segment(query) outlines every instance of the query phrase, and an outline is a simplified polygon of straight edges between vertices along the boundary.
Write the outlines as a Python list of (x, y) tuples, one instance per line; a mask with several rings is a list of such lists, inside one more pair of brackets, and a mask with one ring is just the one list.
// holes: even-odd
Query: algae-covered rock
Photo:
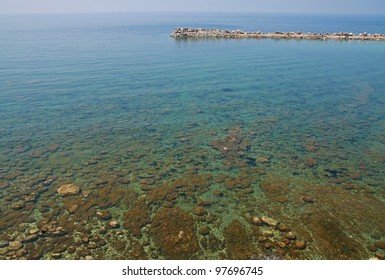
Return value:
[(153, 220), (151, 233), (155, 243), (167, 259), (198, 259), (200, 249), (195, 232), (194, 223), (192, 217), (187, 213), (178, 207), (175, 207), (170, 209), (164, 208), (158, 211), (155, 215)]
[(239, 260), (250, 259), (253, 254), (253, 248), (251, 242), (252, 239), (248, 232), (239, 220), (235, 220), (230, 223), (230, 225), (225, 228), (224, 235), (225, 239), (226, 247), (227, 258), (232, 259)]

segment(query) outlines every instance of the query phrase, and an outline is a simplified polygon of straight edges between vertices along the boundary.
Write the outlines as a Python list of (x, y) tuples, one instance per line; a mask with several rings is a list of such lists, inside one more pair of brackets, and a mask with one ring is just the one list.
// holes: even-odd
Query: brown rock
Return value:
[(142, 185), (141, 188), (142, 191), (151, 191), (152, 188), (150, 186), (146, 185)]
[(291, 240), (295, 240), (297, 238), (295, 234), (293, 232), (289, 232), (284, 236), (288, 239)]
[(114, 229), (121, 227), (120, 226), (120, 224), (115, 220), (113, 220), (109, 222), (109, 226)]
[(316, 164), (318, 164), (316, 160), (312, 158), (308, 158), (304, 160), (304, 164), (309, 167), (313, 167), (318, 165)]
[(97, 248), (98, 247), (97, 243), (93, 242), (90, 242), (87, 246), (88, 249), (92, 250)]
[(292, 190), (290, 187), (290, 178), (285, 177), (281, 176), (277, 176), (276, 174), (266, 174), (260, 185), (262, 190), (269, 200), (273, 202), (284, 203), (288, 202), (288, 195)]
[(274, 236), (274, 232), (270, 230), (266, 230), (268, 231), (264, 231), (263, 234), (265, 237), (273, 237)]
[(210, 206), (211, 204), (211, 202), (209, 201), (200, 201), (200, 203), (199, 201), (197, 205), (200, 206)]
[(268, 157), (264, 156), (261, 156), (256, 158), (256, 163), (259, 164), (266, 164), (270, 163), (270, 159)]
[(25, 204), (23, 203), (17, 203), (13, 205), (12, 204), (12, 209), (15, 210), (20, 210), (24, 208), (25, 206)]
[(385, 250), (385, 242), (383, 241), (378, 241), (380, 242), (376, 242), (375, 245), (378, 249), (380, 249)]
[(265, 243), (263, 244), (265, 245), (263, 245), (265, 249), (270, 249), (274, 247), (274, 244), (272, 242), (268, 241)]
[(306, 203), (311, 203), (309, 204), (314, 203), (315, 203), (315, 199), (310, 196), (304, 195), (306, 196), (301, 196), (301, 200)]
[(9, 242), (8, 250), (13, 251), (15, 251), (21, 249), (23, 246), (21, 242), (19, 241), (12, 241), (14, 242)]
[(141, 228), (148, 224), (150, 222), (149, 211), (148, 207), (149, 207), (145, 198), (140, 198), (131, 209), (124, 214), (123, 218), (124, 224), (123, 222), (123, 227), (130, 230), (130, 233), (136, 236), (138, 236), (142, 235)]
[(254, 253), (251, 241), (252, 239), (245, 227), (237, 220), (235, 220), (230, 223), (230, 225), (224, 229), (224, 240), (226, 244), (226, 250), (227, 256), (226, 258), (230, 259), (241, 260), (250, 259)]
[(170, 208), (174, 207), (174, 203), (173, 202), (169, 202), (167, 201), (163, 203), (163, 206), (166, 208)]
[(26, 255), (27, 253), (27, 251), (26, 250), (22, 248), (23, 249), (20, 249), (15, 252), (15, 256), (19, 259)]
[(286, 255), (286, 251), (282, 248), (280, 250), (279, 248), (276, 252), (276, 254), (282, 257)]
[(208, 226), (204, 226), (200, 228), (199, 231), (200, 234), (205, 236), (209, 234), (210, 232), (210, 230)]
[(80, 207), (76, 204), (71, 204), (69, 205), (65, 205), (66, 208), (69, 213), (72, 214), (76, 212), (76, 210)]
[(60, 147), (61, 146), (54, 144), (50, 144), (52, 145), (47, 146), (47, 151), (50, 152), (56, 152)]
[(52, 253), (51, 256), (53, 259), (59, 259), (61, 257), (61, 253)]
[(90, 243), (89, 242), (89, 238), (86, 236), (85, 236), (81, 238), (81, 242), (84, 244)]
[(367, 247), (370, 252), (376, 252), (377, 250), (377, 246), (376, 248), (375, 244), (369, 244)]
[(201, 206), (197, 206), (199, 207), (194, 208), (193, 213), (198, 216), (202, 216), (206, 214), (207, 214), (207, 210), (203, 207)]
[(301, 240), (296, 240), (293, 246), (293, 247), (298, 250), (304, 250), (306, 247), (306, 242)]
[(3, 189), (8, 188), (9, 187), (9, 183), (5, 181), (0, 181), (0, 190)]
[(304, 149), (309, 152), (314, 152), (320, 149), (320, 144), (316, 141), (312, 139), (309, 139), (305, 142)]
[(351, 178), (354, 180), (361, 180), (362, 178), (361, 174), (358, 172), (354, 172), (351, 174)]
[(69, 254), (71, 254), (75, 253), (76, 249), (74, 246), (72, 246), (68, 247), (68, 250), (67, 250)]
[(126, 177), (122, 177), (118, 178), (117, 182), (121, 184), (128, 184), (132, 181), (128, 178)]
[(37, 240), (38, 239), (38, 235), (37, 234), (33, 234), (31, 235), (27, 235), (29, 236), (25, 237), (24, 242), (32, 242)]
[(277, 226), (277, 229), (281, 232), (289, 232), (290, 230), (290, 228), (288, 226), (281, 224)]
[(246, 194), (252, 194), (254, 192), (253, 188), (247, 188), (243, 190), (243, 193)]
[(261, 219), (264, 223), (270, 226), (275, 227), (278, 225), (278, 221), (275, 220), (266, 216), (263, 216)]
[(263, 221), (259, 218), (257, 217), (253, 217), (252, 222), (254, 225), (259, 226), (263, 225)]
[(102, 239), (97, 242), (97, 243), (99, 247), (105, 246), (107, 244), (105, 240)]
[(43, 156), (44, 154), (42, 150), (34, 150), (30, 152), (31, 157), (35, 158), (39, 158)]
[(64, 197), (66, 196), (70, 196), (78, 194), (81, 190), (80, 187), (74, 184), (64, 184), (57, 190), (58, 194)]
[(0, 256), (3, 255), (7, 254), (8, 252), (8, 248), (0, 248)]
[(96, 212), (96, 216), (100, 219), (103, 220), (107, 220), (111, 219), (111, 213), (107, 210), (104, 210)]
[(197, 238), (195, 234), (194, 223), (191, 216), (178, 207), (175, 207), (170, 209), (165, 208), (160, 209), (154, 216), (151, 229), (151, 234), (153, 237), (155, 243), (167, 259), (195, 259), (198, 257), (200, 249)]

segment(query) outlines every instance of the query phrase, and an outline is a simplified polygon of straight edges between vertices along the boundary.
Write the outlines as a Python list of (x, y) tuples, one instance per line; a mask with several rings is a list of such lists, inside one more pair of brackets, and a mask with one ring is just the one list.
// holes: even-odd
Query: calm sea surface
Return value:
[[(0, 259), (268, 259), (354, 259), (385, 258), (385, 42), (254, 40), (176, 40), (168, 36), (177, 27), (201, 27), (257, 31), (352, 32), (385, 33), (385, 16), (244, 14), (120, 14), (65, 15), (0, 15)], [(66, 189), (75, 193), (63, 193)]]

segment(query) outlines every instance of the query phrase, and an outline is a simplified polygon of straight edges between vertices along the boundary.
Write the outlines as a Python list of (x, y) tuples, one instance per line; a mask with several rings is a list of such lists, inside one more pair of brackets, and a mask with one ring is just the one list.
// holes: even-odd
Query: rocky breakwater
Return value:
[(246, 38), (265, 39), (284, 39), (307, 40), (351, 40), (374, 41), (385, 41), (385, 34), (376, 34), (362, 33), (358, 34), (342, 32), (336, 33), (316, 33), (294, 32), (270, 32), (266, 33), (258, 31), (259, 32), (246, 32), (238, 30), (233, 31), (216, 29), (194, 28), (176, 28), (169, 36), (179, 39), (194, 38), (194, 39), (215, 38), (242, 39)]

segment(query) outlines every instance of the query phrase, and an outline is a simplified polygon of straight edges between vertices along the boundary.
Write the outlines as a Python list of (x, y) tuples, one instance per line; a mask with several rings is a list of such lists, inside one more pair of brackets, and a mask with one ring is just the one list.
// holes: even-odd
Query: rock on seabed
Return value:
[(81, 190), (80, 187), (74, 184), (64, 184), (57, 190), (58, 194), (64, 197), (66, 196), (70, 196), (78, 194)]
[(271, 218), (264, 216), (260, 219), (263, 221), (263, 222), (270, 226), (274, 227), (278, 225), (278, 221), (275, 220)]

